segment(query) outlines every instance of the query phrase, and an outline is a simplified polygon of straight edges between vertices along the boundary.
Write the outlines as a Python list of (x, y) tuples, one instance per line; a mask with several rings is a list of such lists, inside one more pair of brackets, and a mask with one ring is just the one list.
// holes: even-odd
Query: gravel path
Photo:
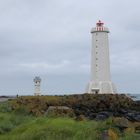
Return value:
[(4, 97), (0, 97), (0, 103), (3, 102), (4, 102), (10, 99), (14, 99), (16, 97), (6, 97), (8, 98)]

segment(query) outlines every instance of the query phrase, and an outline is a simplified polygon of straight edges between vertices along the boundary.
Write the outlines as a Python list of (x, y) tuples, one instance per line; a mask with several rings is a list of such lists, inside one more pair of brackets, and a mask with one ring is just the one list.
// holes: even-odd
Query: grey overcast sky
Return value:
[(140, 93), (140, 17), (140, 0), (62, 0), (0, 0), (0, 95), (33, 94), (34, 85), (33, 84), (33, 77), (38, 76), (42, 77), (41, 89), (43, 94), (54, 94), (83, 93), (90, 78), (90, 60), (91, 38), (90, 30), (100, 18), (110, 30), (109, 38), (110, 44), (110, 52), (111, 70), (112, 80), (116, 85), (119, 93)]

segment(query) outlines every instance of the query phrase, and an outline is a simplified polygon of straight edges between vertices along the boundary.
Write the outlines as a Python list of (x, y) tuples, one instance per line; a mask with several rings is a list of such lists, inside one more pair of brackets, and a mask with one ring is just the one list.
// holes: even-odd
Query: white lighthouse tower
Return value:
[(41, 78), (37, 76), (36, 76), (33, 81), (34, 81), (34, 85), (35, 87), (34, 91), (34, 95), (37, 96), (41, 95), (40, 86), (41, 82)]
[(105, 24), (100, 21), (100, 20), (96, 23), (96, 27), (91, 30), (92, 37), (92, 41), (91, 58), (91, 77), (90, 82), (88, 85), (87, 89), (87, 93), (116, 93), (116, 91), (114, 85), (111, 81), (110, 72), (109, 52), (109, 46), (108, 35), (109, 31), (108, 28), (103, 26)]

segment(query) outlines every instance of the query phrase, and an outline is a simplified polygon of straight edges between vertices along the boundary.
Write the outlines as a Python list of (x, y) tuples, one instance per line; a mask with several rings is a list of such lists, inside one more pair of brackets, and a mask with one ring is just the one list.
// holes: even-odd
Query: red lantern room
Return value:
[(99, 20), (96, 24), (97, 27), (103, 27), (104, 23)]
[(99, 31), (103, 31), (104, 29), (103, 25), (105, 24), (99, 20), (96, 24), (96, 30)]

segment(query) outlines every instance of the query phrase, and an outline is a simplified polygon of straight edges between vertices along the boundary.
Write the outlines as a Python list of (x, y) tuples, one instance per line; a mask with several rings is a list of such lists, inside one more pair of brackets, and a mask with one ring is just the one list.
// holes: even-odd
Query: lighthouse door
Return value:
[(99, 93), (99, 89), (93, 89), (92, 88), (91, 93), (96, 94), (97, 94)]

